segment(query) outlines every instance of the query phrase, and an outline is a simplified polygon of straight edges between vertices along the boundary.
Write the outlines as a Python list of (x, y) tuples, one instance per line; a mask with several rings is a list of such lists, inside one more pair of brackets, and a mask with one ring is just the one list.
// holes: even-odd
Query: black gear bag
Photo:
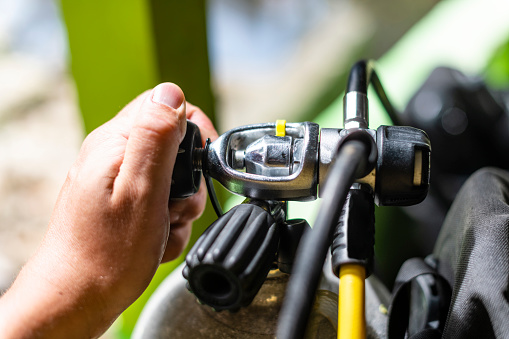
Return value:
[(403, 265), (396, 280), (390, 313), (388, 333), (389, 338), (467, 338), (509, 338), (509, 172), (493, 168), (485, 168), (474, 173), (463, 186), (448, 213), (433, 252), (426, 260), (412, 258)]

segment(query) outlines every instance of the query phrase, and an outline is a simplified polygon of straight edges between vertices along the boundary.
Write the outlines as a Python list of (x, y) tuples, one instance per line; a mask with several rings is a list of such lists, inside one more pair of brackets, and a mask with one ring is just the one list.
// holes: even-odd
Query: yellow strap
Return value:
[(339, 305), (338, 314), (338, 339), (362, 339), (366, 338), (365, 307), (365, 269), (362, 265), (354, 264), (345, 264), (340, 267)]
[(277, 120), (276, 123), (276, 136), (283, 137), (286, 135), (286, 120)]

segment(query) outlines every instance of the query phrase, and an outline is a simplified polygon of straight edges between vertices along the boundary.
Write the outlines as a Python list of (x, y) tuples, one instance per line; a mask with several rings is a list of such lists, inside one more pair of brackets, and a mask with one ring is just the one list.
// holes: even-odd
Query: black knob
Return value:
[(298, 246), (303, 235), (307, 230), (311, 230), (311, 227), (305, 219), (292, 219), (286, 221), (280, 225), (280, 241), (278, 251), (278, 267), (280, 271), (289, 274), (291, 273)]
[(407, 206), (417, 204), (424, 200), (428, 192), (430, 180), (430, 159), (431, 147), (429, 138), (424, 131), (412, 127), (392, 126), (380, 126), (377, 130), (377, 137), (378, 159), (376, 168), (375, 201), (378, 206)]
[(262, 285), (275, 259), (279, 238), (277, 224), (269, 213), (259, 206), (248, 204), (243, 204), (234, 207), (210, 226), (200, 238), (188, 254), (186, 258), (186, 265), (183, 271), (183, 275), (188, 281), (187, 288), (192, 291), (201, 302), (210, 306), (216, 310), (226, 310), (235, 311), (250, 304)]
[(182, 199), (191, 196), (197, 192), (200, 186), (201, 178), (201, 168), (197, 168), (194, 166), (195, 158), (198, 154), (197, 149), (201, 149), (202, 145), (199, 127), (195, 124), (188, 120), (186, 134), (180, 145), (173, 171), (170, 195), (170, 199)]

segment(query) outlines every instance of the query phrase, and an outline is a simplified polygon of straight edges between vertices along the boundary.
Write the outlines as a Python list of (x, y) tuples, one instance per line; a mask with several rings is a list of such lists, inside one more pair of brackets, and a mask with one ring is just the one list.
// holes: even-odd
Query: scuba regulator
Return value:
[[(218, 311), (224, 310), (235, 311), (250, 304), (263, 283), (269, 271), (276, 268), (291, 275), (278, 324), (278, 338), (297, 338), (303, 336), (327, 251), (330, 246), (332, 254), (332, 270), (341, 280), (339, 319), (347, 324), (338, 326), (340, 331), (353, 331), (363, 334), (363, 306), (357, 313), (353, 304), (341, 302), (342, 294), (352, 292), (347, 278), (359, 278), (362, 282), (372, 271), (374, 248), (374, 206), (406, 206), (419, 203), (426, 197), (429, 186), (431, 144), (425, 132), (412, 127), (382, 126), (375, 130), (368, 128), (368, 107), (367, 88), (371, 83), (389, 116), (396, 115), (373, 68), (372, 62), (360, 61), (351, 70), (344, 101), (344, 128), (322, 128), (312, 122), (294, 123), (279, 122), (250, 125), (231, 129), (213, 142), (208, 140), (203, 148), (198, 127), (188, 121), (187, 132), (179, 150), (172, 179), (171, 198), (185, 198), (198, 191), (202, 173), (218, 218), (202, 235), (188, 254), (183, 272), (189, 290), (194, 293), (198, 300)], [(304, 219), (287, 219), (287, 201), (314, 201), (318, 196), (322, 198), (322, 207), (312, 230)], [(214, 179), (232, 193), (246, 197), (245, 201), (224, 214), (215, 194), (211, 179)], [(364, 304), (362, 286), (358, 293), (357, 306)], [(351, 325), (351, 318), (356, 318), (358, 325)], [(348, 337), (352, 332), (343, 332), (343, 336)]]

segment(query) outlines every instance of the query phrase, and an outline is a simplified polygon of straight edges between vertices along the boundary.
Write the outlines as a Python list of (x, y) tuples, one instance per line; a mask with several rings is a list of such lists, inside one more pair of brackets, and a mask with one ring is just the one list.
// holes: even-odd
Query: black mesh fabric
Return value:
[(444, 338), (509, 338), (509, 172), (493, 168), (485, 168), (472, 175), (459, 192), (447, 216), (434, 249), (434, 255), (438, 260), (438, 270), (454, 287), (448, 316), (443, 335)]

